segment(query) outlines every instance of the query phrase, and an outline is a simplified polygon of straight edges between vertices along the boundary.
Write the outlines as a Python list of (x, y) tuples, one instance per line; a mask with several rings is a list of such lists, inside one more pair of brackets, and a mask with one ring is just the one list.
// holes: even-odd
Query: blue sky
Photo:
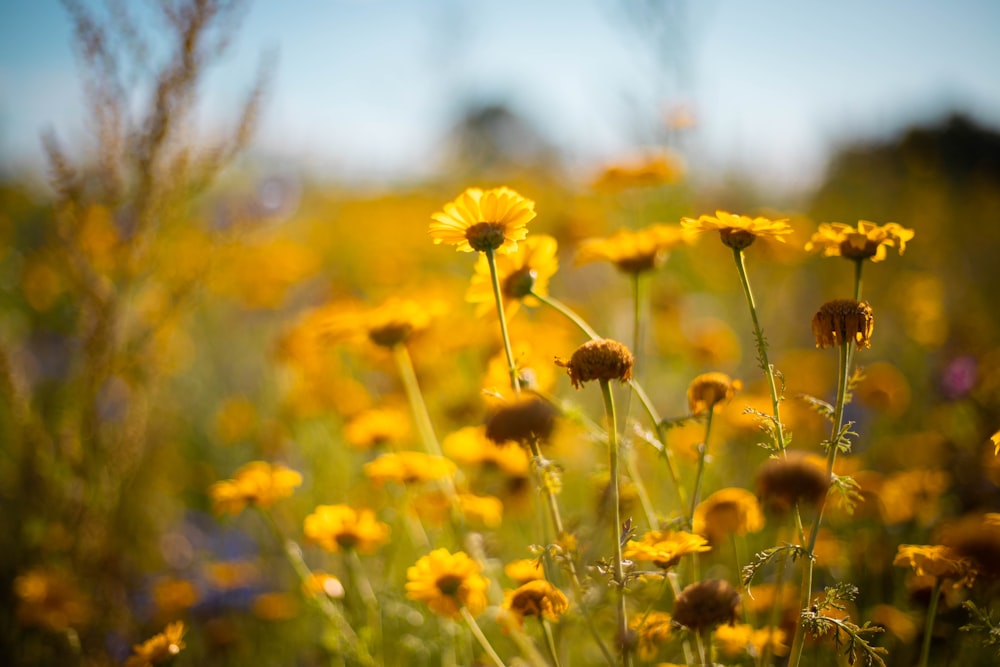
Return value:
[[(622, 0), (258, 0), (251, 3), (234, 47), (216, 67), (203, 92), (203, 115), (208, 124), (226, 119), (251, 81), (261, 53), (277, 53), (274, 83), (254, 152), (278, 163), (296, 164), (357, 178), (420, 176), (439, 164), (441, 139), (463, 104), (470, 100), (505, 100), (566, 151), (570, 165), (585, 171), (602, 160), (633, 151), (652, 141), (654, 124), (664, 110), (681, 104), (693, 110), (699, 122), (681, 146), (690, 163), (703, 172), (741, 167), (781, 185), (807, 184), (818, 175), (830, 145), (853, 136), (879, 136), (912, 121), (929, 120), (946, 109), (962, 109), (994, 127), (1000, 126), (1000, 39), (1000, 3), (989, 0), (843, 0), (837, 3), (801, 0), (721, 0), (641, 2)], [(40, 132), (51, 128), (68, 143), (84, 137), (68, 22), (57, 0), (0, 0), (0, 165), (38, 164)], [(626, 17), (621, 6), (661, 4), (658, 14)]]

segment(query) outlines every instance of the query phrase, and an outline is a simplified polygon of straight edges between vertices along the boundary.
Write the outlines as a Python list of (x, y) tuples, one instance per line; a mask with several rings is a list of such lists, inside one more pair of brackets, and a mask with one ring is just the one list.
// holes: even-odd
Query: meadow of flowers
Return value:
[[(177, 54), (154, 77), (149, 115), (130, 121), (116, 95), (113, 38), (74, 9), (89, 80), (97, 150), (77, 152), (47, 138), (51, 180), (43, 193), (13, 181), (0, 188), (0, 394), (2, 518), (0, 642), (12, 665), (709, 665), (994, 665), (1000, 658), (1000, 357), (994, 287), (969, 271), (984, 249), (960, 244), (968, 217), (943, 205), (961, 199), (988, 221), (1000, 215), (1000, 184), (976, 181), (973, 199), (921, 166), (911, 195), (897, 187), (895, 208), (850, 188), (825, 190), (805, 212), (771, 210), (738, 190), (703, 192), (686, 181), (681, 158), (660, 149), (600, 169), (585, 183), (524, 167), (496, 175), (455, 172), (418, 187), (367, 193), (317, 185), (279, 183), (292, 205), (266, 207), (254, 193), (257, 174), (232, 162), (252, 133), (258, 95), (252, 95), (228, 138), (209, 143), (193, 140), (186, 112), (199, 78), (199, 53), (211, 51), (225, 3), (204, 2), (176, 16)], [(973, 227), (988, 255), (997, 232)], [(849, 211), (836, 223), (822, 211)]]

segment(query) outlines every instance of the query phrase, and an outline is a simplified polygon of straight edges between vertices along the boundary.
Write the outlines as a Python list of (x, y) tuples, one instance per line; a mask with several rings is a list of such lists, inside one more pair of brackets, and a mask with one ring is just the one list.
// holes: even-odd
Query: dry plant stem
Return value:
[(510, 341), (502, 298), (502, 292), (497, 272), (494, 250), (488, 249), (484, 251), (490, 271), (492, 285), (506, 358), (507, 359), (509, 376), (512, 388), (516, 395), (520, 393), (520, 383)]
[(700, 490), (707, 454), (714, 412), (714, 405), (709, 407), (706, 420), (704, 440), (699, 448), (699, 453), (698, 466), (688, 516), (688, 524), (693, 526), (693, 518), (700, 495)]
[(618, 642), (621, 647), (621, 666), (628, 667), (631, 663), (631, 655), (626, 639), (628, 635), (628, 624), (625, 594), (625, 585), (622, 561), (622, 553), (619, 476), (619, 449), (614, 401), (609, 382), (603, 378), (600, 382), (608, 424), (609, 460), (612, 511), (613, 517), (613, 544), (614, 552), (612, 565), (614, 581), (617, 588)]
[(561, 667), (553, 635), (549, 622), (542, 616), (538, 616), (539, 623), (541, 626), (544, 637), (545, 637), (546, 645), (554, 667)]
[(941, 578), (936, 578), (935, 582), (932, 589), (931, 598), (926, 617), (920, 656), (918, 667), (927, 667), (928, 663), (932, 633), (938, 605), (942, 584)]
[(472, 614), (464, 606), (460, 608), (462, 616), (470, 630), (490, 659), (496, 667), (505, 667), (503, 662), (494, 649), (482, 631)]
[[(591, 615), (584, 603), (584, 591), (578, 575), (575, 562), (570, 557), (567, 561), (570, 578), (576, 600), (584, 617), (587, 627), (610, 666), (614, 667), (616, 663), (614, 658), (602, 639), (598, 631)], [(539, 483), (556, 533), (557, 539), (561, 539), (565, 533), (558, 502), (552, 490), (544, 480), (539, 479)], [(543, 458), (537, 440), (529, 439), (529, 446), (533, 459), (540, 462)]]
[(734, 258), (752, 319), (761, 367), (767, 379), (775, 422), (775, 431), (778, 447), (784, 458), (786, 446), (782, 423), (780, 417), (779, 399), (772, 366), (769, 361), (767, 350), (767, 344), (760, 325), (755, 302), (746, 271), (743, 251), (739, 249), (733, 249)]
[[(361, 664), (373, 667), (377, 664), (364, 645), (341, 613), (325, 595), (319, 595), (312, 597), (328, 621), (341, 633), (343, 640), (342, 645), (346, 645), (346, 650), (353, 650)], [(304, 560), (300, 547), (294, 540), (285, 538), (280, 528), (274, 518), (267, 510), (258, 508), (274, 536), (282, 546), (282, 550), (303, 586), (308, 582), (312, 572)]]
[[(842, 425), (846, 398), (846, 390), (852, 354), (849, 340), (839, 345), (838, 389), (836, 405), (827, 458), (827, 475), (831, 477), (838, 450), (838, 440)], [(809, 537), (807, 550), (808, 554), (803, 565), (803, 573), (799, 608), (804, 609), (809, 606), (812, 595), (814, 557), (815, 547), (823, 516), (823, 505), (819, 505), (815, 513), (815, 517)], [(789, 667), (797, 667), (801, 659), (805, 631), (803, 625), (798, 623), (788, 663)]]

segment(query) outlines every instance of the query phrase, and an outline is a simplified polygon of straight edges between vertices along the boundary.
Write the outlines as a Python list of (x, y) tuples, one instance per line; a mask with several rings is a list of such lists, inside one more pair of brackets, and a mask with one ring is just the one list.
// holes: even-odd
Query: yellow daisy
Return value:
[(408, 414), (403, 410), (392, 408), (377, 408), (363, 411), (352, 417), (350, 421), (344, 426), (344, 440), (354, 448), (365, 450), (388, 443), (402, 441), (410, 435), (410, 419)]
[(947, 546), (937, 545), (900, 545), (893, 563), (896, 567), (911, 567), (918, 576), (931, 576), (936, 578), (952, 580), (956, 588), (962, 585), (970, 585), (977, 573), (974, 563), (970, 559), (964, 558)]
[(586, 239), (581, 242), (576, 259), (577, 265), (601, 261), (611, 262), (620, 270), (626, 273), (636, 274), (658, 268), (666, 259), (669, 250), (682, 244), (690, 243), (697, 233), (678, 226), (658, 224), (639, 230), (619, 230), (610, 237)]
[(263, 461), (255, 461), (242, 466), (235, 474), (233, 479), (217, 482), (210, 487), (209, 493), (212, 498), (215, 512), (219, 514), (226, 513), (237, 515), (249, 504), (261, 507), (268, 507), (278, 500), (292, 495), (295, 488), (302, 484), (301, 474), (280, 464), (273, 465)]
[(645, 661), (651, 661), (657, 654), (661, 645), (669, 639), (673, 630), (673, 624), (671, 615), (661, 611), (651, 611), (645, 614), (635, 616), (630, 623), (631, 629), (636, 633), (638, 645), (637, 650), (640, 658)]
[(455, 464), (446, 458), (413, 451), (403, 451), (382, 455), (364, 466), (364, 472), (374, 483), (381, 484), (387, 481), (394, 481), (400, 483), (412, 483), (441, 480), (451, 476), (456, 470)]
[(715, 216), (703, 215), (696, 219), (690, 218), (683, 218), (681, 223), (684, 228), (695, 232), (718, 231), (724, 244), (735, 249), (742, 249), (748, 247), (759, 237), (769, 237), (781, 242), (786, 241), (783, 237), (794, 232), (786, 219), (773, 220), (763, 217), (751, 217), (734, 214), (719, 210)]
[(687, 397), (691, 414), (698, 415), (705, 413), (717, 404), (730, 401), (738, 390), (742, 390), (742, 384), (740, 380), (734, 380), (724, 373), (718, 372), (712, 372), (697, 376), (690, 384), (687, 391)]
[(444, 206), (442, 211), (433, 214), (429, 232), (435, 244), (445, 243), (456, 246), (456, 250), (466, 252), (477, 251), (481, 252), (492, 251), (504, 254), (516, 251), (518, 242), (524, 240), (527, 235), (527, 223), (535, 217), (534, 202), (507, 187), (484, 190), (477, 188), (469, 188), (456, 199)]
[(346, 505), (319, 505), (304, 521), (304, 533), (308, 539), (318, 544), (324, 549), (331, 552), (345, 551), (354, 549), (361, 553), (372, 553), (380, 546), (388, 542), (390, 529), (388, 525), (377, 520), (373, 511), (369, 509), (357, 510)]
[(886, 259), (888, 247), (897, 248), (900, 255), (904, 252), (906, 243), (914, 238), (915, 232), (896, 223), (891, 222), (881, 226), (869, 221), (859, 220), (856, 227), (840, 223), (822, 223), (805, 246), (806, 251), (821, 250), (825, 257), (840, 256), (849, 259), (858, 260), (871, 259), (874, 263)]
[(499, 445), (486, 437), (485, 426), (465, 427), (448, 435), (443, 441), (442, 446), (445, 453), (452, 459), (466, 465), (476, 465), (497, 469), (508, 475), (516, 477), (526, 476), (530, 468), (530, 458), (526, 451), (520, 447)]
[[(537, 300), (528, 295), (532, 292), (547, 297), (549, 279), (558, 271), (557, 242), (553, 237), (545, 235), (535, 235), (525, 239), (513, 252), (496, 258), (497, 277), (501, 287), (504, 304), (509, 315), (515, 313), (521, 302), (532, 306), (537, 305)], [(485, 256), (479, 256), (466, 296), (466, 301), (477, 304), (476, 315), (484, 315), (495, 307), (492, 279), (488, 262)]]
[(544, 579), (544, 574), (540, 560), (537, 558), (529, 559), (516, 559), (505, 565), (504, 572), (507, 576), (516, 582), (521, 585), (533, 580)]
[(681, 557), (687, 554), (705, 552), (712, 550), (706, 539), (700, 535), (690, 533), (682, 531), (650, 531), (645, 534), (640, 541), (629, 540), (623, 553), (624, 558), (634, 560), (651, 561), (658, 567), (665, 569), (672, 567), (680, 561)]
[(422, 557), (412, 566), (407, 569), (407, 582), (405, 586), (408, 599), (425, 602), (433, 613), (450, 618), (458, 618), (464, 606), (474, 617), (485, 611), (487, 604), (486, 591), (489, 584), (488, 580), (480, 575), (480, 565), (464, 552), (450, 553), (446, 548), (439, 548)]
[(406, 341), (412, 336), (428, 328), (435, 317), (443, 313), (445, 309), (443, 302), (435, 301), (422, 301), (393, 297), (374, 307), (367, 307), (352, 303), (335, 303), (323, 308), (315, 318), (325, 340), (332, 342), (355, 342), (366, 339), (378, 346), (389, 348)]
[(524, 617), (531, 616), (542, 618), (555, 622), (568, 610), (569, 604), (565, 595), (548, 581), (543, 579), (535, 579), (524, 583), (515, 590), (506, 592), (503, 608), (511, 613), (517, 620), (519, 625), (523, 623)]
[(694, 532), (707, 536), (712, 543), (718, 544), (731, 534), (742, 535), (747, 533), (760, 531), (764, 525), (764, 516), (756, 496), (748, 490), (736, 487), (722, 489), (714, 493), (696, 506), (693, 518)]

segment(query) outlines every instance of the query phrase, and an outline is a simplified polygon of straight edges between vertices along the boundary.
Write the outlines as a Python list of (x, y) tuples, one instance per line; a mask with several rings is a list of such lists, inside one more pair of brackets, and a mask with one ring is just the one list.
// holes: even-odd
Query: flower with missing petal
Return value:
[[(558, 269), (557, 242), (553, 237), (545, 235), (532, 235), (519, 244), (514, 252), (496, 257), (496, 269), (506, 312), (510, 315), (517, 311), (521, 303), (535, 307), (539, 302), (530, 295), (534, 293), (544, 297), (548, 295), (548, 282)], [(479, 256), (466, 295), (466, 301), (477, 304), (476, 315), (484, 315), (495, 307), (492, 279), (486, 256)]]
[(594, 238), (582, 240), (576, 258), (577, 265), (601, 261), (611, 262), (621, 271), (631, 274), (636, 274), (657, 269), (665, 260), (670, 249), (692, 241), (695, 233), (678, 226), (658, 224), (639, 230), (620, 230), (608, 238)]
[(516, 250), (519, 242), (527, 237), (527, 223), (536, 216), (534, 209), (535, 203), (509, 188), (501, 187), (488, 190), (469, 188), (457, 198), (444, 206), (442, 211), (433, 214), (429, 230), (430, 236), (435, 244), (443, 243), (456, 246), (456, 250), (466, 252), (477, 252), (495, 251), (502, 254), (510, 253)]
[(888, 247), (897, 248), (900, 255), (904, 252), (906, 243), (914, 237), (914, 231), (892, 222), (880, 225), (864, 220), (859, 220), (856, 227), (840, 223), (822, 223), (805, 247), (805, 251), (821, 250), (825, 257), (838, 256), (854, 260), (871, 259), (874, 263), (886, 259)]
[(488, 580), (480, 575), (480, 565), (464, 552), (450, 553), (446, 548), (439, 548), (422, 557), (412, 566), (407, 569), (407, 581), (405, 588), (409, 599), (426, 603), (433, 613), (450, 618), (459, 618), (463, 606), (474, 616), (481, 614), (487, 607), (486, 591), (489, 584)]
[(555, 362), (557, 366), (565, 367), (574, 387), (579, 388), (587, 381), (596, 380), (607, 381), (618, 380), (624, 383), (631, 379), (634, 357), (627, 347), (621, 343), (610, 339), (596, 339), (588, 341), (577, 348), (568, 361), (557, 358)]
[(568, 610), (569, 604), (565, 595), (548, 581), (543, 579), (534, 579), (526, 582), (515, 590), (506, 592), (503, 607), (514, 615), (519, 624), (523, 624), (524, 617), (531, 616), (542, 618), (555, 622)]
[(218, 514), (227, 513), (235, 515), (240, 513), (248, 504), (260, 507), (268, 507), (280, 499), (290, 496), (302, 482), (301, 474), (280, 464), (272, 464), (262, 461), (255, 461), (247, 464), (236, 471), (233, 479), (217, 482), (210, 487), (209, 493), (213, 501), (214, 511)]
[(812, 328), (818, 349), (853, 342), (859, 350), (869, 346), (874, 327), (873, 310), (869, 304), (848, 299), (838, 299), (823, 304), (812, 320)]
[(304, 533), (308, 539), (318, 544), (324, 549), (331, 552), (355, 550), (361, 553), (372, 553), (380, 546), (389, 541), (389, 525), (377, 520), (373, 511), (369, 509), (357, 509), (342, 504), (338, 505), (320, 505), (304, 520)]
[(645, 534), (640, 541), (629, 540), (624, 550), (623, 557), (632, 560), (651, 561), (659, 568), (668, 569), (676, 565), (684, 555), (710, 551), (711, 547), (703, 536), (682, 531), (650, 531)]
[(683, 218), (681, 223), (684, 228), (695, 232), (718, 231), (721, 239), (724, 244), (736, 250), (741, 250), (749, 246), (759, 237), (768, 237), (780, 242), (786, 241), (783, 237), (794, 232), (786, 219), (773, 220), (763, 217), (752, 217), (734, 214), (719, 210), (715, 216), (703, 215), (696, 219), (692, 218)]

